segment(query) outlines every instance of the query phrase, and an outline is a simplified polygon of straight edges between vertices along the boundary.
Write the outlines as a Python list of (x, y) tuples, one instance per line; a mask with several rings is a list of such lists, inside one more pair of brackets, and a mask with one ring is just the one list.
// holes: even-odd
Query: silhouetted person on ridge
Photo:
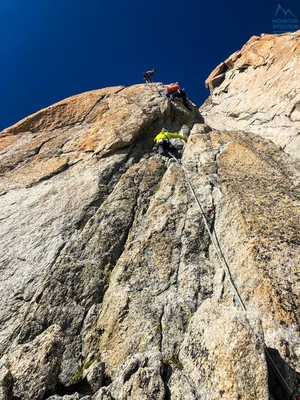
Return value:
[(144, 73), (143, 74), (143, 78), (145, 79), (146, 83), (153, 83), (153, 75), (155, 74), (156, 70), (154, 69), (151, 70)]

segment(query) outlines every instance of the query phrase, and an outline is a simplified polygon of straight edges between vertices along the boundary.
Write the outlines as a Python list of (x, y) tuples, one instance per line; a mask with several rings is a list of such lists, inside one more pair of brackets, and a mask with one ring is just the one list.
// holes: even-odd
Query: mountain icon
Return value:
[(275, 14), (273, 18), (279, 17), (278, 16), (278, 15), (280, 12), (281, 11), (284, 15), (286, 18), (288, 15), (293, 17), (296, 18), (297, 18), (295, 14), (292, 13), (290, 9), (287, 9), (286, 12), (278, 2), (278, 6)]

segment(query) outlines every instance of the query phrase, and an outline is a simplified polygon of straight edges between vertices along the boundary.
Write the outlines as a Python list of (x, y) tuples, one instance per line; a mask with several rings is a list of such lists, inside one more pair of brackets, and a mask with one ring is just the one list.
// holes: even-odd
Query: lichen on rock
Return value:
[[(298, 150), (294, 149), (292, 157), (267, 135), (263, 134), (263, 122), (258, 124), (260, 130), (247, 132), (224, 117), (217, 122), (217, 116), (225, 113), (226, 105), (240, 104), (238, 86), (233, 90), (230, 82), (239, 82), (239, 74), (267, 81), (262, 69), (266, 66), (277, 68), (276, 55), (264, 56), (266, 49), (298, 49), (298, 34), (294, 38), (269, 36), (253, 39), (214, 73), (220, 79), (213, 82), (211, 99), (199, 111), (192, 102), (188, 111), (179, 99), (169, 103), (161, 83), (100, 89), (66, 99), (24, 119), (0, 134), (1, 283), (0, 390), (3, 399), (67, 400), (183, 399), (187, 400), (242, 399), (285, 399), (284, 389), (270, 368), (267, 356), (271, 355), (289, 389), (296, 392), (300, 381), (299, 313), (300, 284), (299, 269), (299, 242), (300, 210)], [(182, 133), (188, 140), (182, 148), (180, 162), (153, 154), (153, 138), (163, 128)], [(222, 106), (216, 105), (217, 93), (224, 98), (227, 83), (229, 96)], [(276, 111), (280, 121), (284, 120), (283, 99)], [(245, 306), (242, 310), (232, 289), (233, 284)], [(297, 112), (295, 106), (291, 126), (295, 129)], [(281, 88), (288, 96), (291, 80)], [(279, 141), (286, 141), (277, 125)], [(246, 102), (242, 112), (252, 112)], [(221, 246), (221, 263), (216, 243)]]

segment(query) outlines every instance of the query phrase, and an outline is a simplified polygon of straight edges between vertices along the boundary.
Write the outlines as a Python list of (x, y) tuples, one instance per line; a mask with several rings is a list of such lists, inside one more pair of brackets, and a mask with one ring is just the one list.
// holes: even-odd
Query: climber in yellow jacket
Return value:
[(178, 159), (178, 151), (175, 146), (171, 144), (169, 140), (174, 138), (178, 138), (185, 141), (187, 140), (185, 137), (179, 134), (168, 132), (164, 127), (159, 134), (154, 138), (154, 141), (156, 145), (156, 150), (157, 154), (162, 155), (168, 155), (168, 152), (170, 152), (176, 156)]

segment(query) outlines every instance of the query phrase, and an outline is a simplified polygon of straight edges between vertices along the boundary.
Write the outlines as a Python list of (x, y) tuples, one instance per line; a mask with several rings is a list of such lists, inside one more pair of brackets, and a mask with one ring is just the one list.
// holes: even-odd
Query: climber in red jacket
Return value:
[(172, 102), (174, 98), (181, 98), (185, 107), (190, 111), (191, 111), (191, 109), (188, 104), (187, 99), (187, 94), (184, 88), (181, 88), (179, 84), (177, 82), (176, 84), (167, 86), (166, 93), (166, 95)]

